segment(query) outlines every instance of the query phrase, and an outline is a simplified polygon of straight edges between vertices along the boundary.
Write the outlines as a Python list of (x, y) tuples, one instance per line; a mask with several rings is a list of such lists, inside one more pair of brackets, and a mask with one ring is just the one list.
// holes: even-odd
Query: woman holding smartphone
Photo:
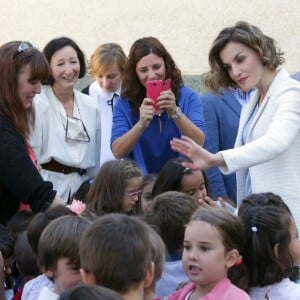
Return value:
[[(205, 125), (203, 116), (201, 99), (196, 92), (183, 85), (181, 73), (171, 56), (159, 40), (153, 37), (146, 37), (135, 41), (130, 50), (124, 74), (122, 88), (121, 97), (116, 104), (113, 115), (113, 125), (111, 143), (114, 156), (119, 159), (126, 157), (130, 159), (135, 160), (144, 173), (158, 173), (161, 168), (168, 159), (179, 156), (171, 150), (170, 141), (173, 137), (179, 137), (183, 134), (188, 136), (198, 144), (203, 146), (205, 135)], [(159, 112), (153, 108), (154, 101), (146, 96), (147, 81), (160, 80), (164, 81), (171, 78), (171, 89), (161, 92), (158, 98), (158, 102)]]

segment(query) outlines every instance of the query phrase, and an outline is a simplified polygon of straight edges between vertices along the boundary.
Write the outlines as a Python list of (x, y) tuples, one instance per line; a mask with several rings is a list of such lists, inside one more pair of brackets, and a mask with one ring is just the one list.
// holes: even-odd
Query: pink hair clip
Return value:
[(70, 209), (70, 210), (78, 215), (79, 215), (84, 211), (86, 207), (85, 203), (82, 202), (82, 201), (74, 199), (71, 204), (71, 205), (66, 206)]
[(242, 264), (243, 263), (243, 259), (241, 255), (240, 258), (235, 262), (235, 266), (238, 266)]

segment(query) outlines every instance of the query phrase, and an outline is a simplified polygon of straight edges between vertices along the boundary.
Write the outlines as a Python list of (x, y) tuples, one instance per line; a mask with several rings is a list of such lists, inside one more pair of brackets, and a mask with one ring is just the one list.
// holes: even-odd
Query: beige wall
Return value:
[(207, 71), (207, 54), (211, 43), (218, 33), (223, 27), (232, 25), (239, 20), (246, 20), (258, 26), (267, 34), (275, 38), (282, 49), (286, 54), (286, 67), (291, 73), (300, 70), (300, 0), (150, 0), (19, 0), (0, 0), (0, 43), (17, 39), (30, 41), (41, 49), (51, 39), (58, 36), (66, 35), (77, 41), (88, 57), (97, 46), (102, 43), (113, 41), (121, 44), (127, 54), (132, 43), (138, 38), (151, 35), (159, 38), (172, 54), (176, 62), (185, 74), (200, 74)]

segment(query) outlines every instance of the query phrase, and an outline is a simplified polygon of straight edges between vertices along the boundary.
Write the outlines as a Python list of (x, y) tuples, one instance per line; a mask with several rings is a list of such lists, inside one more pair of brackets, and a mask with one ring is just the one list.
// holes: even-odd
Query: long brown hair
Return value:
[(122, 86), (122, 98), (129, 100), (130, 104), (132, 105), (133, 109), (137, 111), (141, 103), (146, 95), (146, 91), (145, 87), (141, 84), (137, 76), (136, 71), (136, 66), (140, 59), (152, 53), (162, 58), (165, 64), (166, 72), (166, 78), (170, 78), (172, 80), (171, 89), (178, 99), (179, 88), (183, 85), (183, 81), (180, 69), (178, 69), (173, 59), (170, 54), (162, 44), (159, 40), (153, 37), (145, 37), (135, 41), (130, 50), (128, 58), (125, 69)]
[(32, 107), (29, 109), (25, 109), (18, 94), (18, 77), (21, 70), (24, 66), (29, 65), (31, 73), (30, 80), (35, 81), (40, 81), (43, 79), (47, 78), (49, 73), (48, 64), (42, 53), (37, 49), (33, 47), (29, 42), (25, 44), (29, 47), (25, 49), (19, 49), (22, 42), (20, 41), (13, 41), (5, 44), (0, 47), (0, 115), (6, 118), (12, 125), (22, 138), (23, 142), (27, 145), (30, 131), (30, 125), (34, 125), (34, 111)]

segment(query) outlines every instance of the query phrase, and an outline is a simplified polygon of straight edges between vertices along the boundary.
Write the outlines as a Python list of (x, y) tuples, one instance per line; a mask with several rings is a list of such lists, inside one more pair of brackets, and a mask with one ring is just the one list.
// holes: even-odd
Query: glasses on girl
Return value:
[(131, 193), (127, 192), (124, 192), (124, 195), (131, 198), (136, 196), (140, 196), (142, 192), (142, 190), (137, 190), (139, 191), (129, 192)]

